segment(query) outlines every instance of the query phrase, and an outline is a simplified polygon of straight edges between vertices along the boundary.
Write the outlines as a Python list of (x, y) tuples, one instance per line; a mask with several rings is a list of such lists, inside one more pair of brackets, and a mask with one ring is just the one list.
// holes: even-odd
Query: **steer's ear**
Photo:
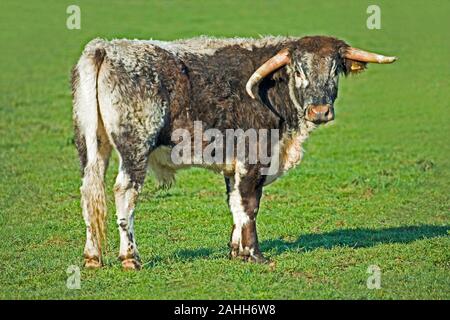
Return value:
[(351, 74), (355, 74), (364, 71), (367, 67), (367, 63), (346, 58), (344, 58), (344, 72), (346, 75)]
[(388, 64), (395, 62), (398, 58), (394, 56), (386, 56), (366, 51), (356, 48), (347, 46), (349, 47), (341, 47), (339, 50), (341, 56), (345, 62), (345, 71), (347, 74), (350, 73), (359, 72), (365, 69), (367, 63)]

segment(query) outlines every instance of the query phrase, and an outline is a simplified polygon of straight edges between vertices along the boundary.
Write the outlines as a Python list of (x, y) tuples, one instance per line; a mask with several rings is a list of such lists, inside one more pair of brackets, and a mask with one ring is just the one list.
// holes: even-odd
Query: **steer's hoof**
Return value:
[(231, 246), (231, 251), (230, 249), (229, 257), (230, 259), (234, 259), (239, 257), (239, 247), (237, 246)]
[(99, 261), (99, 259), (97, 258), (85, 258), (84, 263), (85, 268), (90, 269), (97, 269), (101, 267), (102, 265)]
[(262, 264), (266, 264), (270, 263), (270, 261), (264, 257), (261, 253), (257, 254), (256, 254), (248, 256), (248, 260), (247, 261), (254, 263)]
[(239, 258), (246, 262), (257, 263), (262, 264), (269, 263), (269, 262), (262, 254), (262, 253), (258, 251), (260, 250), (251, 252), (251, 251), (247, 248), (240, 252), (239, 253)]
[(122, 261), (122, 266), (124, 270), (140, 270), (142, 266), (141, 267), (141, 263), (137, 260), (132, 258), (130, 259), (126, 259)]
[(255, 254), (243, 255), (242, 257), (244, 261), (248, 262), (261, 264), (265, 264), (269, 263), (269, 260), (264, 257), (261, 253), (253, 253)]

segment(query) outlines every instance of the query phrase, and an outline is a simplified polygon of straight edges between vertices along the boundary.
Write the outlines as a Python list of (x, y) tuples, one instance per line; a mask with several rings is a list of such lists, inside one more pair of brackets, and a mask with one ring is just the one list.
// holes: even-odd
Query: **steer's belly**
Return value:
[(193, 163), (195, 162), (177, 164), (172, 159), (172, 148), (168, 146), (161, 146), (152, 151), (149, 157), (149, 167), (154, 174), (158, 182), (158, 184), (164, 187), (169, 187), (175, 182), (175, 174), (177, 170), (193, 167), (199, 167), (211, 170), (217, 173), (220, 173), (226, 176), (233, 176), (234, 174), (235, 163), (228, 164), (212, 163)]
[[(149, 159), (149, 166), (159, 184), (166, 187), (172, 185), (175, 179), (175, 174), (177, 170), (193, 167), (199, 167), (211, 170), (229, 177), (234, 176), (236, 164), (236, 160), (229, 163), (215, 163), (195, 162), (192, 157), (182, 163), (178, 163), (176, 158), (172, 154), (172, 148), (168, 146), (160, 146), (151, 152)], [(303, 151), (301, 146), (306, 137), (300, 134), (293, 134), (283, 138), (280, 147), (280, 156), (278, 160), (279, 166), (277, 172), (267, 176), (264, 184), (267, 185), (271, 183), (288, 171), (293, 168), (301, 162)]]

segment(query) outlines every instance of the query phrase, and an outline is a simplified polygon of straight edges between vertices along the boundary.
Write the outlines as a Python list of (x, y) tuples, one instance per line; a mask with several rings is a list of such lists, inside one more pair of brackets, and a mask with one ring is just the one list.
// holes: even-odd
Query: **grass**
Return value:
[[(450, 80), (449, 1), (435, 1), (431, 6), (423, 1), (377, 1), (382, 13), (382, 30), (366, 29), (368, 1), (280, 1), (276, 7), (272, 1), (110, 1), (108, 5), (95, 1), (21, 1), (3, 0), (0, 12), (0, 89), (0, 299), (72, 298), (229, 299), (340, 299), (450, 299), (450, 293), (450, 125), (449, 92)], [(106, 267), (97, 271), (81, 270), (81, 290), (66, 289), (67, 269), (70, 265), (81, 266), (84, 241), (84, 225), (79, 207), (79, 190), (78, 158), (73, 144), (69, 74), (85, 43), (97, 36), (108, 38), (116, 37), (170, 39), (201, 35), (234, 36), (330, 34), (339, 37), (356, 46), (401, 57), (397, 64), (386, 66), (371, 65), (366, 73), (341, 80), (336, 122), (314, 132), (305, 147), (307, 151), (303, 164), (266, 189), (258, 222), (261, 245), (267, 256), (275, 262), (274, 266), (253, 265), (227, 260), (227, 244), (232, 220), (226, 206), (222, 177), (197, 169), (180, 172), (176, 188), (158, 192), (149, 176), (137, 210), (136, 233), (145, 266), (141, 272), (123, 272), (117, 259), (118, 241), (111, 190), (117, 169), (117, 157), (113, 158), (108, 175), (109, 241)], [(81, 30), (66, 30), (66, 7), (78, 3), (81, 8)], [(382, 269), (381, 290), (369, 290), (366, 286), (368, 265), (377, 265)]]

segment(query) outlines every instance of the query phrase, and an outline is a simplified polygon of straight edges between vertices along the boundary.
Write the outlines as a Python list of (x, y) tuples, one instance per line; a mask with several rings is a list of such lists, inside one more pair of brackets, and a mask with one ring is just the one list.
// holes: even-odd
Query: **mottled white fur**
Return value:
[(126, 258), (136, 258), (139, 256), (135, 240), (134, 231), (134, 210), (139, 190), (137, 190), (131, 185), (129, 177), (121, 167), (117, 176), (114, 188), (117, 220), (120, 238), (120, 244), (119, 257)]

